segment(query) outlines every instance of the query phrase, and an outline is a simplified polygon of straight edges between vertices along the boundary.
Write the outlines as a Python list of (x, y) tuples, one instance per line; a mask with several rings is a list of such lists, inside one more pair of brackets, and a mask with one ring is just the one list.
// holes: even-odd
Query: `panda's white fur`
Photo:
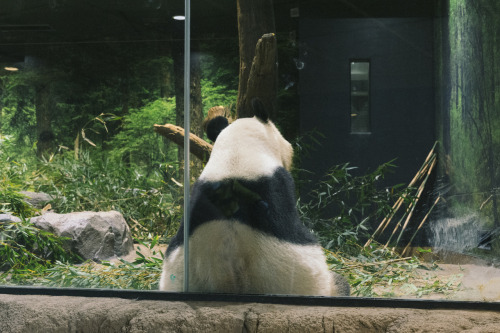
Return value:
[[(190, 292), (209, 292), (263, 294), (332, 295), (338, 295), (331, 274), (326, 267), (324, 254), (319, 246), (312, 245), (302, 246), (280, 241), (273, 237), (267, 236), (254, 230), (248, 226), (230, 221), (214, 221), (201, 226), (190, 238)], [(166, 262), (160, 285), (160, 290), (181, 291), (183, 284), (183, 246), (174, 251)]]
[[(294, 205), (293, 182), (286, 171), (291, 167), (293, 152), (291, 145), (284, 139), (272, 122), (255, 117), (239, 119), (221, 131), (215, 142), (210, 159), (194, 187), (191, 204), (193, 224), (189, 239), (190, 252), (189, 265), (189, 291), (201, 292), (269, 294), (321, 295), (325, 296), (348, 295), (349, 287), (342, 277), (329, 271), (324, 253), (319, 245), (298, 220)], [(160, 282), (160, 290), (171, 291), (183, 291), (184, 245), (182, 239), (183, 225), (167, 252)], [(230, 201), (220, 210), (229, 209), (228, 215), (220, 215), (216, 212), (219, 201), (205, 198), (206, 189), (217, 188), (231, 180), (229, 194), (223, 198)], [(253, 216), (247, 220), (246, 215), (263, 216), (257, 222)], [(262, 188), (273, 193), (260, 193), (257, 189)], [(285, 201), (287, 207), (276, 207)], [(233, 198), (242, 195), (243, 199)], [(238, 217), (245, 216), (245, 221)], [(272, 177), (282, 177), (277, 180)]]
[(293, 149), (289, 142), (285, 140), (273, 123), (269, 121), (265, 124), (254, 117), (252, 118), (242, 118), (235, 121), (229, 126), (222, 130), (214, 144), (210, 159), (200, 176), (200, 180), (207, 179), (211, 181), (218, 181), (229, 177), (233, 178), (256, 179), (263, 176), (270, 175), (279, 167), (283, 167), (289, 171), (292, 165)]

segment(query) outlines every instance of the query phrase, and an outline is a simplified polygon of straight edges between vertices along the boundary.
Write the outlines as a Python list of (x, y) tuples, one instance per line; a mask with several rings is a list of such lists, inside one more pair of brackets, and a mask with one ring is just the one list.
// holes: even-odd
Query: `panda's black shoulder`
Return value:
[(267, 175), (251, 180), (236, 178), (228, 178), (216, 181), (205, 180), (196, 182), (193, 188), (190, 211), (191, 217), (190, 234), (203, 224), (215, 220), (229, 220), (247, 225), (262, 233), (290, 243), (305, 245), (318, 243), (316, 238), (302, 223), (297, 212), (293, 180), (290, 174), (283, 168), (277, 168), (272, 175)]
[[(265, 235), (276, 238), (281, 241), (299, 245), (314, 245), (318, 244), (316, 237), (302, 224), (297, 211), (293, 180), (290, 174), (283, 168), (278, 168), (273, 174), (250, 180), (229, 177), (225, 179), (216, 181), (204, 180), (195, 182), (193, 187), (190, 205), (190, 219), (189, 234), (191, 235), (203, 224), (218, 220), (227, 220), (247, 225), (253, 229)], [(184, 224), (182, 224), (177, 233), (171, 240), (167, 249), (167, 255), (183, 244)], [(219, 232), (224, 233), (224, 229)]]

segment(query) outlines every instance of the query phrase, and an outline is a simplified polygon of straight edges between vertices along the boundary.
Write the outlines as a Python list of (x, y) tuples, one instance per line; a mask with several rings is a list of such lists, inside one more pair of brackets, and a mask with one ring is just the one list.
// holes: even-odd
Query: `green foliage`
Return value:
[(114, 289), (126, 289), (157, 290), (162, 270), (163, 259), (163, 254), (154, 250), (160, 239), (156, 236), (151, 238), (148, 242), (138, 241), (141, 245), (150, 252), (150, 256), (143, 255), (140, 248), (136, 251), (137, 257), (132, 263), (122, 259), (115, 263), (106, 261), (99, 264), (89, 261), (80, 266), (75, 266), (68, 263), (58, 262), (53, 267), (49, 268), (41, 274), (35, 274), (28, 278), (31, 284), (44, 285), (55, 287), (107, 288)]
[(19, 216), (23, 218), (27, 218), (34, 215), (36, 211), (33, 207), (24, 201), (26, 198), (25, 196), (17, 192), (11, 184), (4, 182), (0, 187), (0, 213), (6, 213), (10, 212), (14, 215)]
[(24, 283), (26, 276), (30, 276), (35, 272), (43, 271), (45, 267), (50, 267), (54, 261), (60, 261), (65, 262), (78, 260), (78, 257), (63, 247), (63, 243), (64, 239), (56, 236), (46, 231), (41, 230), (35, 227), (27, 219), (23, 219), (19, 222), (0, 222), (0, 271), (6, 271), (0, 274), (0, 283), (8, 281), (11, 283)]
[(113, 137), (107, 144), (113, 148), (111, 152), (111, 156), (118, 160), (126, 159), (129, 164), (138, 164), (144, 167), (156, 167), (156, 162), (164, 160), (172, 161), (176, 160), (176, 155), (177, 151), (172, 143), (163, 139), (162, 137), (153, 131), (153, 125), (158, 124), (175, 123), (176, 116), (175, 111), (175, 98), (158, 99), (140, 108), (130, 110), (128, 115), (123, 120), (120, 132)]
[(19, 186), (15, 182), (23, 180), (26, 172), (26, 166), (4, 158), (2, 168), (0, 168), (0, 213), (7, 213), (21, 218), (20, 222), (12, 221), (0, 222), (0, 283), (24, 283), (26, 278), (51, 266), (54, 261), (71, 261), (79, 258), (62, 247), (64, 239), (57, 237), (46, 231), (38, 229), (28, 219), (36, 214), (37, 210), (25, 202), (26, 197), (18, 193)]
[(208, 51), (202, 55), (200, 65), (202, 70), (201, 87), (203, 109), (205, 116), (211, 107), (218, 106), (226, 106), (234, 115), (236, 111), (235, 109), (238, 91), (238, 76), (239, 62), (238, 45), (219, 40), (211, 40), (207, 45), (202, 45), (202, 48)]
[[(20, 184), (26, 181), (27, 167), (25, 163), (20, 163), (13, 160), (9, 157), (5, 150), (1, 149), (0, 152), (0, 162), (1, 166), (0, 171), (0, 213), (9, 213), (19, 217), (28, 218), (34, 215), (36, 211), (33, 207), (25, 202), (25, 196), (17, 192), (21, 189)], [(5, 148), (6, 140), (0, 140), (0, 149)]]
[(47, 269), (46, 276), (36, 280), (35, 283), (55, 287), (101, 288), (114, 289), (128, 289), (151, 290), (157, 290), (162, 269), (162, 265), (140, 265), (122, 260), (118, 263), (105, 262), (98, 264), (90, 261), (80, 266), (76, 266), (59, 262), (54, 267)]
[[(35, 142), (35, 132), (36, 124), (35, 109), (33, 104), (34, 90), (31, 81), (34, 77), (29, 73), (20, 73), (22, 74), (0, 76), (0, 120), (0, 133), (8, 133), (17, 144), (25, 144), (31, 147)], [(0, 136), (0, 142), (4, 139)]]
[[(129, 168), (122, 163), (113, 161), (101, 155), (93, 155), (88, 152), (82, 152), (78, 160), (70, 153), (55, 156), (52, 160), (43, 162), (37, 182), (41, 191), (51, 194), (54, 198), (52, 205), (55, 210), (61, 213), (80, 211), (103, 211), (116, 210), (124, 215), (136, 237), (140, 238), (142, 234), (172, 235), (178, 227), (180, 218), (180, 189), (171, 179), (175, 168), (169, 165), (160, 165), (155, 172), (147, 177), (135, 168)], [(167, 184), (163, 179), (169, 180)]]
[(306, 203), (299, 202), (298, 207), (303, 222), (316, 233), (325, 249), (337, 249), (347, 253), (357, 253), (357, 244), (359, 240), (368, 236), (370, 222), (380, 220), (390, 212), (394, 200), (399, 194), (399, 186), (380, 190), (379, 185), (385, 174), (394, 168), (393, 163), (389, 162), (380, 166), (374, 171), (365, 175), (355, 176), (351, 173), (355, 169), (347, 164), (334, 166), (311, 194), (312, 199)]
[(212, 82), (208, 80), (202, 80), (202, 95), (204, 110), (204, 114), (207, 114), (208, 110), (212, 107), (220, 105), (228, 107), (231, 111), (235, 106), (237, 97), (237, 90), (230, 89), (224, 86), (217, 86)]
[(208, 39), (202, 47), (205, 51), (201, 56), (200, 66), (202, 70), (202, 79), (205, 81), (210, 81), (216, 87), (225, 87), (226, 89), (236, 91), (238, 88), (239, 54), (238, 43), (228, 43), (226, 40)]

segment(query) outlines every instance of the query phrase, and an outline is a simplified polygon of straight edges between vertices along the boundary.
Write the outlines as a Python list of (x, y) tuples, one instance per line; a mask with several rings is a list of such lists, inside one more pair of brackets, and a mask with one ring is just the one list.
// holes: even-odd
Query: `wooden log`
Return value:
[(270, 112), (271, 120), (274, 116), (275, 102), (277, 90), (277, 44), (276, 37), (274, 33), (264, 35), (259, 39), (255, 48), (255, 53), (248, 78), (245, 91), (239, 91), (237, 106), (237, 118), (251, 117), (254, 115), (251, 105), (251, 101), (254, 97), (258, 97), (263, 103), (265, 107)]
[[(251, 107), (250, 102), (253, 97), (259, 97), (266, 108), (269, 108), (272, 100), (273, 105), (276, 97), (277, 90), (272, 91), (266, 90), (267, 79), (277, 83), (277, 70), (275, 69), (271, 72), (266, 73), (266, 77), (257, 78), (257, 81), (249, 82), (250, 73), (256, 61), (257, 45), (262, 36), (266, 34), (274, 34), (276, 31), (274, 17), (274, 8), (273, 1), (269, 0), (237, 0), (237, 18), (238, 24), (239, 46), (240, 65), (237, 104), (236, 108), (237, 112), (237, 118), (251, 117), (254, 115)], [(250, 86), (256, 84), (259, 90), (256, 95), (250, 96), (248, 90)], [(272, 62), (276, 68), (276, 58), (273, 56)], [(273, 120), (273, 110), (268, 109)], [(263, 59), (259, 59), (256, 63), (262, 63)], [(268, 94), (273, 94), (270, 99), (268, 101)], [(276, 49), (272, 52), (276, 56)]]
[(220, 116), (222, 116), (228, 119), (229, 123), (230, 123), (234, 120), (231, 116), (229, 108), (222, 106), (214, 106), (209, 109), (207, 115), (203, 121), (202, 125), (203, 127), (204, 132), (206, 133), (208, 123), (214, 118)]
[[(172, 124), (168, 124), (162, 125), (155, 124), (154, 127), (155, 132), (165, 137), (180, 146), (183, 146), (184, 140), (185, 132), (183, 128)], [(209, 159), (212, 149), (212, 145), (202, 139), (194, 134), (190, 133), (190, 152), (199, 159), (205, 162)]]

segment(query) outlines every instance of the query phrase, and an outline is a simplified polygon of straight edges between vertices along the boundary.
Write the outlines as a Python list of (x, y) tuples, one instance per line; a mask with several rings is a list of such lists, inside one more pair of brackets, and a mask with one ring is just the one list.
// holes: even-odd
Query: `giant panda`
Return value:
[[(316, 238), (300, 221), (295, 205), (294, 183), (289, 171), (292, 165), (293, 150), (291, 144), (285, 140), (270, 119), (262, 104), (257, 98), (252, 103), (256, 117), (238, 119), (230, 124), (222, 117), (215, 118), (206, 126), (209, 139), (215, 141), (210, 158), (200, 176), (193, 186), (190, 203), (189, 258), (189, 292), (195, 292), (342, 296), (349, 295), (349, 285), (342, 276), (329, 271), (324, 253)], [(179, 231), (172, 239), (166, 251), (159, 290), (170, 291), (183, 291), (184, 247), (183, 241), (184, 225), (180, 225)]]

